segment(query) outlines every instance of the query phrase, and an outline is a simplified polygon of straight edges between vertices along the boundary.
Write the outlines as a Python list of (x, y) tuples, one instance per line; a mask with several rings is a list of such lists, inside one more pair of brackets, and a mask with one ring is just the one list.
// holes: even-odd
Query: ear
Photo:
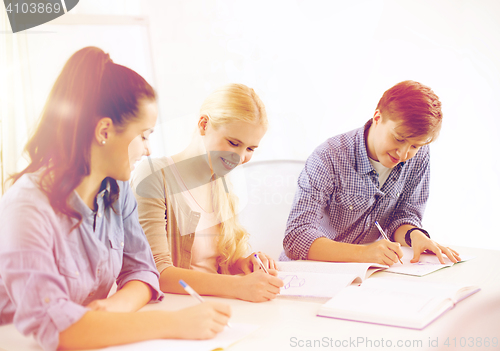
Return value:
[(378, 125), (378, 124), (382, 123), (382, 116), (379, 110), (377, 108), (374, 113), (373, 119), (373, 123), (374, 125)]
[(205, 115), (201, 115), (198, 122), (198, 129), (201, 136), (205, 136), (208, 125), (208, 121), (209, 121), (208, 117)]
[(113, 128), (113, 123), (112, 119), (108, 117), (104, 117), (99, 120), (95, 128), (95, 139), (99, 145), (105, 145), (108, 141), (109, 135)]

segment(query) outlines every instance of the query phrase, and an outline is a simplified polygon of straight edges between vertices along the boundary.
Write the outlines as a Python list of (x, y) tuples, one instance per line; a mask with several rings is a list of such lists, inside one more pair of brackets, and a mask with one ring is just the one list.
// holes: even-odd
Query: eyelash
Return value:
[[(237, 147), (240, 145), (232, 142), (233, 141), (228, 140), (228, 142), (229, 142), (231, 146), (236, 147)], [(254, 152), (254, 149), (248, 148), (247, 150), (251, 152)]]
[[(404, 140), (400, 140), (396, 138), (395, 139), (396, 141), (402, 143), (400, 142), (404, 142)], [(414, 149), (418, 149), (419, 147), (412, 145), (411, 147)]]

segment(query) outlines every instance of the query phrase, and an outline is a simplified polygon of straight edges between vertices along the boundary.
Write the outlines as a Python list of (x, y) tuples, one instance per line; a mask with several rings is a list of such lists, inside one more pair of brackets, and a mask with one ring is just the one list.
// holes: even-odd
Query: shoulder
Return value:
[(16, 182), (4, 195), (0, 201), (0, 236), (0, 246), (15, 245), (15, 243), (22, 245), (27, 242), (37, 242), (46, 245), (50, 245), (52, 236), (65, 224), (64, 215), (58, 214), (53, 209), (47, 196), (39, 187), (37, 183), (38, 178), (36, 174), (26, 174), (19, 178)]
[(334, 174), (337, 167), (342, 164), (349, 163), (355, 163), (355, 152), (358, 142), (359, 132), (362, 136), (362, 129), (357, 129), (329, 138), (316, 148), (308, 159), (307, 162), (309, 166), (315, 165), (329, 168)]
[(164, 182), (163, 182), (165, 170), (169, 168), (170, 164), (169, 158), (165, 157), (159, 158), (149, 158), (145, 159), (138, 164), (131, 177), (130, 185), (134, 193), (139, 196), (148, 198), (151, 197), (156, 197), (159, 192), (162, 193), (164, 189)]

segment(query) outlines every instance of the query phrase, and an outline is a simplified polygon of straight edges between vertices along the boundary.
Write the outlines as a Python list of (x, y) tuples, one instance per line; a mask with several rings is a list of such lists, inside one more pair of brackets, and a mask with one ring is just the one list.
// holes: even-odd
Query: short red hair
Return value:
[(400, 126), (404, 131), (405, 137), (410, 138), (417, 138), (428, 137), (428, 143), (434, 141), (438, 136), (441, 126), (442, 118), (441, 103), (437, 95), (428, 87), (415, 81), (408, 80), (399, 83), (385, 91), (377, 106), (381, 114), (386, 116), (393, 121), (400, 122)]

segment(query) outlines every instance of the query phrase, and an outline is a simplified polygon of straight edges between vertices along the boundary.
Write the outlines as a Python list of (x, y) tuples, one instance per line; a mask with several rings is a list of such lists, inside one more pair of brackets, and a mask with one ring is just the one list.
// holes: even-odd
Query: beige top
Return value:
[(161, 158), (144, 160), (137, 167), (131, 179), (131, 186), (137, 199), (139, 219), (150, 245), (157, 268), (160, 273), (166, 268), (172, 266), (189, 269), (195, 269), (210, 272), (217, 272), (219, 267), (217, 261), (216, 247), (217, 243), (215, 233), (219, 233), (219, 226), (213, 213), (207, 213), (198, 205), (184, 184), (171, 157), (163, 157)]

